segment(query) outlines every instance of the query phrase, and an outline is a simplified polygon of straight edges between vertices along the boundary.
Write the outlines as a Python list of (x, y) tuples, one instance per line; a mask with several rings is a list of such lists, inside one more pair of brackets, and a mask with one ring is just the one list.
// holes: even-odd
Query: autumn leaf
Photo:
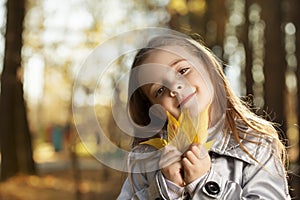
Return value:
[(201, 111), (197, 117), (191, 117), (189, 111), (186, 109), (184, 109), (178, 119), (178, 120), (172, 115), (167, 111), (168, 123), (167, 128), (168, 136), (167, 140), (161, 138), (157, 138), (151, 139), (141, 143), (142, 144), (148, 144), (153, 146), (158, 149), (162, 148), (167, 145), (170, 144), (176, 147), (179, 151), (184, 152), (187, 150), (192, 143), (198, 143), (202, 144), (208, 150), (210, 149), (214, 141), (207, 142), (208, 132), (209, 112), (208, 114), (209, 105)]
[(168, 144), (167, 140), (160, 138), (154, 138), (150, 139), (146, 141), (139, 143), (142, 144), (147, 144), (152, 146), (156, 148), (156, 149), (160, 149), (164, 147)]

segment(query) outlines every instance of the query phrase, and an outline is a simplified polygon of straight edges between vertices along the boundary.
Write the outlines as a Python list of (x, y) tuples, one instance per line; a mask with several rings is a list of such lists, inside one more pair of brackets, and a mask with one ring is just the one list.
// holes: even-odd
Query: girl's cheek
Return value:
[(180, 111), (175, 111), (173, 112), (169, 112), (177, 119), (178, 119), (180, 115)]

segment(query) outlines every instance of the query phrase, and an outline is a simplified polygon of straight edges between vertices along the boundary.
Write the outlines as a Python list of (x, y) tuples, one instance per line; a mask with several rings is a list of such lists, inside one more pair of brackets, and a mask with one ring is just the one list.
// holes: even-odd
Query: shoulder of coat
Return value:
[(225, 150), (217, 152), (218, 153), (235, 158), (241, 160), (250, 164), (254, 164), (257, 163), (253, 158), (253, 157), (259, 161), (261, 157), (265, 154), (266, 155), (272, 152), (274, 146), (273, 145), (275, 139), (271, 136), (260, 133), (252, 129), (248, 126), (247, 127), (244, 123), (238, 122), (237, 127), (239, 135), (239, 142), (232, 133), (227, 133), (227, 144), (225, 144), (223, 148)]

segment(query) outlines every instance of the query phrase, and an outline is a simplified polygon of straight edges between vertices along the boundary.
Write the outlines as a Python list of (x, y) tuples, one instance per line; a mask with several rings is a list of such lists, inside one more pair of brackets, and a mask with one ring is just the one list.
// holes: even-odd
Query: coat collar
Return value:
[[(236, 140), (233, 135), (232, 132), (224, 133), (223, 131), (219, 131), (209, 136), (208, 140), (215, 140), (215, 141), (210, 151), (218, 154), (227, 156), (239, 159), (250, 164), (254, 164), (257, 162), (251, 158), (240, 146), (240, 145)], [(257, 157), (257, 153), (259, 148), (264, 147), (271, 143), (272, 143), (273, 139), (271, 136), (267, 136), (256, 132), (248, 127), (237, 124), (238, 126), (239, 134), (241, 138), (241, 142), (247, 150), (249, 154), (255, 157)]]

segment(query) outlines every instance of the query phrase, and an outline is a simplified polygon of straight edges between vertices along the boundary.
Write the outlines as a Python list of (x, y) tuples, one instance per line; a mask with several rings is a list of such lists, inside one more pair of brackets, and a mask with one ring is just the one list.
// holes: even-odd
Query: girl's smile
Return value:
[(196, 98), (196, 92), (197, 91), (193, 92), (189, 95), (187, 97), (183, 97), (181, 101), (179, 98), (179, 102), (180, 102), (177, 107), (179, 108), (180, 106), (182, 108), (186, 105), (184, 104), (188, 104), (191, 100), (192, 102), (193, 98)]

